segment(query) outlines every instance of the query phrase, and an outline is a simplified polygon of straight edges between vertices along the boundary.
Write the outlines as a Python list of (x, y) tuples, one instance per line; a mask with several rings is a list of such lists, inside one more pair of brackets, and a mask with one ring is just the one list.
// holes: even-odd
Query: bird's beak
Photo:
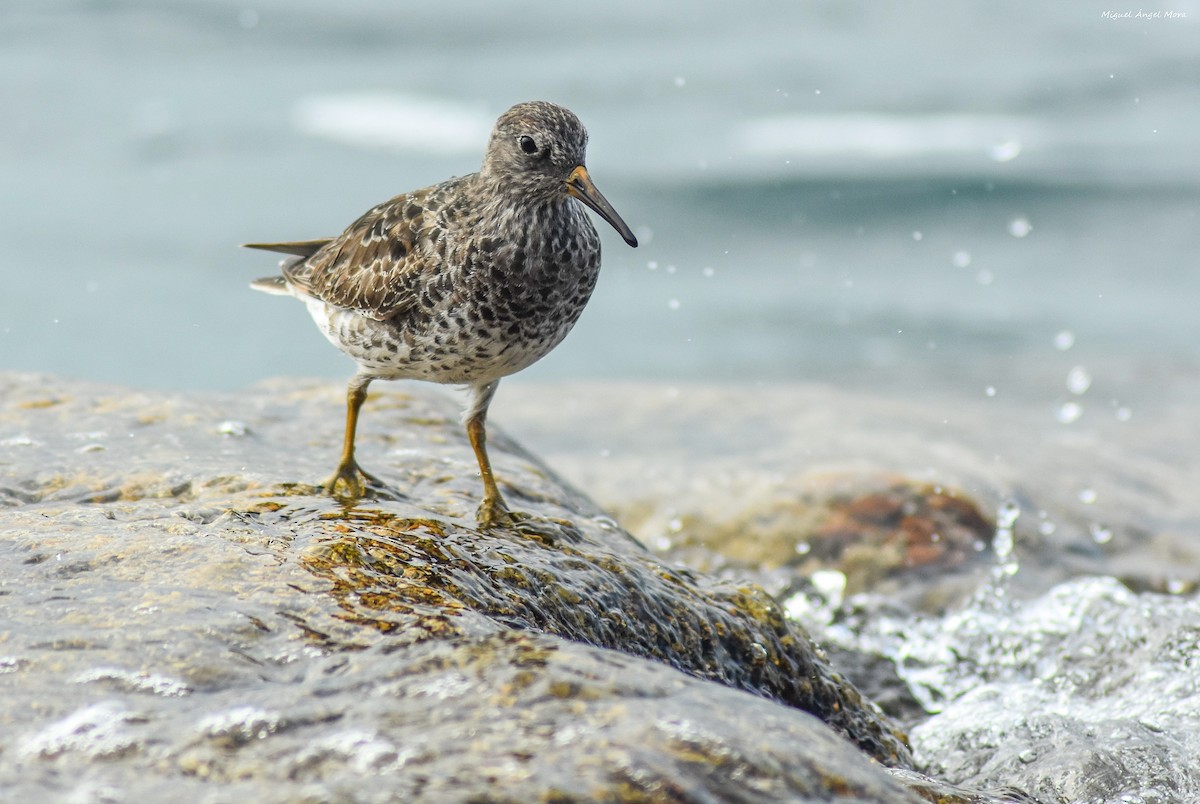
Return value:
[(592, 182), (586, 169), (582, 164), (572, 171), (566, 182), (568, 193), (580, 199), (613, 227), (631, 247), (637, 247), (638, 243), (634, 234)]

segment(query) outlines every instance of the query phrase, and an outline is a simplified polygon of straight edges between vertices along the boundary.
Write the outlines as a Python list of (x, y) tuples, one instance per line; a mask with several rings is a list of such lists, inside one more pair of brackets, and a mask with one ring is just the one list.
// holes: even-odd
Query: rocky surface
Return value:
[(3, 551), (0, 681), (5, 691), (0, 783), (27, 796), (141, 800), (171, 794), (275, 800), (564, 799), (904, 801), (915, 795), (876, 765), (908, 765), (904, 736), (836, 672), (768, 595), (756, 587), (666, 565), (516, 445), (496, 434), (493, 458), (509, 504), (532, 515), (518, 530), (478, 533), (473, 523), (479, 487), (455, 403), (435, 391), (405, 388), (372, 394), (360, 436), (360, 460), (397, 492), (342, 508), (310, 486), (328, 472), (340, 435), (342, 389), (325, 384), (276, 382), (239, 395), (155, 394), (28, 375), (0, 379), (0, 547)]
[[(1012, 581), (1015, 593), (1033, 596), (1080, 574), (1116, 576), (1133, 589), (1178, 593), (1200, 585), (1200, 495), (1200, 463), (1187, 458), (1200, 448), (1200, 422), (1186, 396), (1164, 397), (1131, 409), (1092, 399), (1086, 416), (1065, 423), (1053, 392), (1039, 401), (1000, 396), (910, 398), (889, 387), (855, 391), (815, 383), (722, 385), (611, 382), (527, 386), (514, 381), (496, 398), (492, 415), (571, 482), (583, 488), (647, 546), (665, 556), (712, 569), (730, 564), (745, 578), (747, 569), (793, 566), (805, 574), (822, 567), (845, 574), (847, 595), (867, 589), (928, 612), (942, 612), (966, 599), (986, 578), (993, 558), (987, 528), (1003, 505), (1015, 505), (1021, 516), (1014, 533), (1023, 571)], [(886, 514), (887, 498), (898, 499), (925, 523), (870, 523), (870, 507)], [(822, 540), (822, 529), (837, 522), (845, 514), (868, 514), (865, 528), (851, 527), (855, 539)], [(942, 542), (921, 541), (921, 528), (935, 523)], [(940, 512), (923, 500), (931, 492), (948, 496)], [(791, 582), (755, 575), (774, 593)], [(982, 548), (974, 556), (961, 550), (978, 536)], [(976, 510), (956, 516), (959, 501)], [(557, 400), (551, 409), (538, 403), (546, 396)]]

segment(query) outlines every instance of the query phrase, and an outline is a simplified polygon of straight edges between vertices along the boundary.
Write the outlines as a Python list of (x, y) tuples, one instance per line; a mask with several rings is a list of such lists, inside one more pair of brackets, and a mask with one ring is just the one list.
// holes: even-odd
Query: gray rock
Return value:
[(0, 536), (3, 613), (0, 671), (5, 703), (0, 740), (0, 783), (17, 798), (91, 800), (473, 800), (903, 801), (915, 798), (869, 758), (904, 767), (910, 760), (903, 736), (847, 683), (762, 590), (667, 567), (533, 458), (497, 434), (493, 459), (511, 505), (532, 515), (519, 530), (479, 533), (473, 526), (479, 484), (454, 403), (434, 391), (381, 391), (367, 403), (359, 459), (396, 492), (344, 509), (311, 486), (331, 469), (340, 435), (342, 391), (330, 385), (279, 381), (239, 394), (159, 394), (28, 375), (0, 375)]

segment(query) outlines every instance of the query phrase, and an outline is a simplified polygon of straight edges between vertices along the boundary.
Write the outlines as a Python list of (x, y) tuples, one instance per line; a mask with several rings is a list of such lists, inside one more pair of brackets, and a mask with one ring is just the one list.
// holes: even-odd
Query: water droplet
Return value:
[(218, 424), (217, 429), (218, 433), (226, 436), (235, 437), (245, 436), (250, 431), (245, 423), (237, 420), (225, 420)]
[(667, 305), (670, 310), (675, 311), (679, 309), (681, 304), (680, 299), (673, 298), (668, 300)]
[(798, 541), (794, 548), (797, 555), (806, 555), (811, 552), (812, 547), (810, 543), (806, 541)]
[(667, 274), (675, 274), (677, 271), (677, 266), (673, 264), (668, 264), (665, 269)]
[(1122, 406), (1117, 408), (1115, 412), (1115, 416), (1119, 421), (1126, 422), (1131, 419), (1133, 414), (1131, 408)]
[(1010, 499), (1004, 501), (997, 510), (997, 526), (1003, 528), (1012, 528), (1020, 516), (1021, 511), (1019, 505), (1014, 501)]
[(675, 533), (679, 533), (683, 528), (683, 523), (682, 519), (678, 517), (674, 517), (666, 524), (670, 532)]
[(1044, 520), (1038, 524), (1038, 532), (1043, 536), (1050, 536), (1056, 531), (1056, 527), (1055, 523), (1049, 520)]
[(829, 603), (836, 606), (842, 602), (847, 580), (845, 575), (838, 570), (822, 569), (812, 573), (810, 580), (817, 592)]
[(653, 231), (650, 227), (644, 226), (638, 226), (635, 230), (636, 237), (640, 245), (644, 247), (652, 242), (654, 235)]
[(797, 592), (783, 601), (783, 607), (787, 618), (791, 620), (804, 622), (808, 616), (813, 614), (815, 609), (814, 602), (805, 592)]
[(707, 266), (702, 269), (702, 275), (707, 278), (712, 278), (715, 274), (715, 270), (711, 266)]
[(1025, 238), (1032, 230), (1032, 226), (1028, 219), (1021, 216), (1010, 221), (1008, 229), (1010, 234), (1014, 237), (1019, 238)]
[(652, 271), (656, 271), (658, 269), (658, 265), (657, 261), (652, 260), (647, 262), (647, 266), (648, 270)]
[(1016, 571), (1016, 563), (1011, 561), (1014, 545), (1014, 539), (1013, 528), (1021, 513), (1020, 508), (1014, 500), (1009, 499), (1002, 502), (997, 511), (996, 518), (996, 527), (992, 542), (993, 550), (1005, 575), (1013, 575)]
[(1062, 330), (1055, 335), (1054, 342), (1054, 347), (1060, 351), (1068, 350), (1075, 344), (1075, 336), (1073, 332), (1069, 330)]
[(1069, 371), (1066, 382), (1067, 387), (1070, 392), (1077, 395), (1082, 395), (1090, 388), (1092, 380), (1091, 376), (1087, 370), (1081, 366), (1075, 366)]
[(1098, 498), (1098, 496), (1095, 490), (1090, 488), (1084, 488), (1078, 493), (1078, 497), (1081, 502), (1089, 505), (1095, 503)]
[(1168, 594), (1175, 595), (1179, 595), (1188, 591), (1189, 584), (1184, 580), (1172, 578), (1167, 580), (1165, 585), (1165, 589)]
[(912, 231), (912, 239), (915, 241), (920, 241), (924, 238), (922, 232), (918, 231)]
[(981, 285), (987, 286), (993, 283), (994, 277), (991, 271), (982, 268), (977, 275), (977, 282)]
[(1058, 421), (1065, 424), (1069, 424), (1075, 422), (1082, 416), (1083, 410), (1082, 406), (1073, 401), (1069, 401), (1062, 404), (1058, 409), (1056, 413), (1056, 417)]
[(819, 89), (817, 89), (813, 91), (815, 95), (821, 95), (822, 91)]
[(1098, 523), (1092, 523), (1089, 528), (1090, 535), (1096, 544), (1107, 544), (1112, 541), (1113, 533), (1111, 529)]
[(972, 258), (970, 253), (965, 250), (959, 250), (952, 255), (952, 264), (959, 268), (964, 268), (970, 265)]
[(1008, 139), (993, 145), (990, 150), (990, 155), (994, 162), (1007, 162), (1012, 160), (1020, 154), (1021, 150), (1021, 143), (1015, 139)]
[(990, 385), (985, 388), (985, 392), (986, 396), (991, 397), (995, 397), (997, 392), (995, 387)]
[(686, 79), (681, 76), (676, 76), (674, 79), (674, 85), (678, 88), (683, 88), (686, 84)]
[(1012, 530), (1014, 525), (1021, 515), (1021, 506), (1011, 499), (1006, 499), (996, 511), (996, 528), (1003, 530)]

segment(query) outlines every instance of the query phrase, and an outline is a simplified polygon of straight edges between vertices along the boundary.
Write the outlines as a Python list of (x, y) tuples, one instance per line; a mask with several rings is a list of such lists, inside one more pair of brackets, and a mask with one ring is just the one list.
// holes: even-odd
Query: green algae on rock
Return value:
[(911, 800), (907, 792), (835, 734), (835, 730), (885, 765), (910, 762), (903, 736), (847, 683), (762, 590), (666, 566), (532, 458), (499, 436), (492, 441), (511, 504), (531, 514), (519, 529), (480, 533), (472, 527), (477, 479), (450, 400), (432, 392), (385, 393), (361, 444), (394, 493), (348, 510), (309, 487), (336, 448), (340, 393), (331, 386), (281, 381), (241, 394), (188, 396), (139, 392), (42, 377), (0, 376), (0, 543), (7, 622), (0, 680), (13, 707), (5, 717), (0, 784), (31, 795), (90, 786), (152, 797), (212, 779), (268, 801), (302, 797), (396, 800), (357, 789), (363, 773), (385, 777), (388, 792), (459, 798), (500, 790), (515, 800), (542, 797), (674, 800), (787, 797), (872, 801)]

